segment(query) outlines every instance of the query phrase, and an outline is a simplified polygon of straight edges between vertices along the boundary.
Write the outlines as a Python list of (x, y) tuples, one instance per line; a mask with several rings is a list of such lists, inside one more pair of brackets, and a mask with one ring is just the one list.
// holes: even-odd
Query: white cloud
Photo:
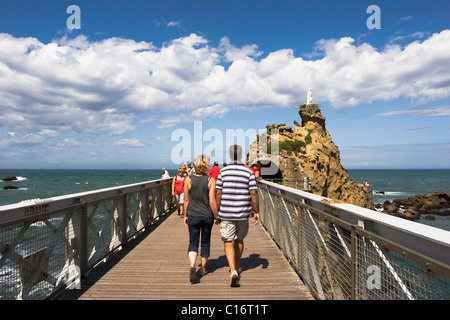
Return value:
[[(151, 43), (119, 38), (111, 38), (100, 41), (89, 41), (84, 35), (71, 39), (64, 37), (46, 45), (35, 38), (16, 38), (8, 34), (0, 34), (0, 125), (9, 132), (42, 132), (47, 129), (54, 133), (73, 132), (111, 134), (124, 134), (137, 128), (133, 120), (145, 111), (150, 116), (138, 123), (153, 121), (152, 111), (164, 111), (169, 115), (159, 120), (159, 127), (170, 127), (187, 120), (179, 114), (194, 118), (200, 112), (203, 119), (224, 114), (233, 108), (237, 109), (270, 106), (291, 107), (304, 102), (308, 88), (313, 88), (315, 103), (329, 102), (336, 108), (346, 108), (379, 100), (391, 100), (400, 97), (409, 98), (419, 105), (450, 97), (450, 30), (444, 30), (420, 42), (416, 41), (402, 47), (390, 44), (380, 52), (369, 44), (355, 45), (352, 38), (321, 40), (317, 42), (315, 52), (322, 52), (321, 59), (307, 60), (295, 56), (292, 49), (282, 49), (263, 56), (255, 43), (236, 48), (226, 36), (216, 48), (210, 46), (204, 37), (194, 34), (170, 41), (157, 48)], [(223, 62), (230, 63), (227, 69), (223, 66)]]
[(382, 117), (384, 116), (407, 115), (413, 116), (430, 117), (437, 117), (450, 116), (450, 106), (438, 106), (440, 107), (426, 108), (422, 109), (402, 110), (396, 110), (382, 113), (374, 114), (374, 116), (378, 116)]
[(223, 53), (225, 60), (229, 62), (247, 58), (248, 57), (254, 57), (256, 58), (262, 55), (262, 51), (258, 51), (258, 46), (254, 44), (250, 45), (246, 45), (241, 48), (239, 48), (231, 44), (229, 37), (223, 37), (220, 42), (219, 47), (219, 51)]
[(403, 22), (408, 21), (414, 18), (413, 16), (407, 16), (399, 18), (398, 22), (401, 22), (399, 23)]
[(167, 27), (179, 27), (181, 24), (181, 22), (177, 21), (169, 21), (171, 22), (167, 23)]
[(419, 144), (397, 145), (362, 146), (344, 147), (340, 148), (342, 163), (345, 168), (359, 168), (363, 169), (370, 168), (380, 168), (384, 169), (389, 168), (414, 169), (423, 168), (450, 168), (450, 143), (433, 143)]
[(167, 128), (171, 128), (175, 126), (180, 123), (187, 122), (198, 121), (202, 121), (211, 118), (221, 118), (229, 111), (229, 107), (225, 107), (220, 104), (216, 104), (216, 105), (204, 107), (200, 107), (194, 110), (189, 113), (182, 113), (165, 117), (165, 118), (160, 120), (160, 124), (156, 127), (159, 129)]
[(398, 35), (392, 38), (391, 42), (402, 41), (400, 40), (411, 39), (415, 39), (415, 38), (419, 39), (423, 39), (426, 35), (426, 33), (422, 32), (414, 32), (416, 33), (405, 35)]

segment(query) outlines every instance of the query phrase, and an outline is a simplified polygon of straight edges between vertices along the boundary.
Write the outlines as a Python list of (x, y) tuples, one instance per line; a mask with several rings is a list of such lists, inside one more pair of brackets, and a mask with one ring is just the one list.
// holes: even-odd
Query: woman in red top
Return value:
[(261, 179), (260, 172), (260, 166), (257, 162), (257, 164), (253, 164), (250, 169), (254, 172), (255, 177), (257, 181)]
[[(255, 176), (256, 180), (257, 181), (261, 179), (262, 179), (260, 175), (260, 166), (258, 162), (257, 164), (253, 164), (250, 169), (252, 170)], [(253, 201), (251, 204), (251, 211), (252, 211), (251, 215), (253, 218)]]
[(184, 189), (185, 177), (182, 168), (178, 169), (178, 175), (173, 178), (172, 187), (172, 195), (175, 196), (175, 200), (177, 205), (178, 216), (183, 217), (184, 207), (183, 209), (184, 201)]

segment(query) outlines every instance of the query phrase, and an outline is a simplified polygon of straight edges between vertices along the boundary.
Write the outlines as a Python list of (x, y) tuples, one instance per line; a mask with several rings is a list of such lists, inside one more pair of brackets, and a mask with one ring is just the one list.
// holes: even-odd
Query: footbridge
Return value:
[(211, 255), (207, 265), (207, 275), (199, 275), (195, 284), (189, 282), (187, 253), (188, 231), (173, 209), (170, 179), (158, 180), (47, 199), (34, 200), (0, 207), (0, 300), (83, 299), (87, 300), (106, 299), (177, 299), (198, 299), (325, 300), (450, 299), (450, 232), (405, 220), (266, 181), (259, 182), (261, 223), (250, 227), (242, 260), (241, 287), (230, 289), (228, 268), (217, 226), (213, 228)]

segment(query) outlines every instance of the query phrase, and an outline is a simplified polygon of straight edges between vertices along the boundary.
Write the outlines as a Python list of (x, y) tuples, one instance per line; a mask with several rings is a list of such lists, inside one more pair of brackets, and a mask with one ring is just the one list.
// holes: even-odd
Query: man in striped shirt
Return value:
[(253, 171), (240, 162), (242, 155), (242, 148), (237, 145), (230, 146), (230, 157), (232, 162), (221, 170), (218, 176), (216, 184), (216, 198), (219, 208), (220, 230), (224, 246), (225, 252), (231, 272), (230, 286), (234, 287), (238, 287), (240, 278), (239, 269), (239, 264), (244, 248), (244, 239), (248, 232), (248, 222), (251, 212), (251, 205), (253, 201), (254, 213), (254, 222), (256, 225), (259, 221), (259, 205), (257, 189), (257, 183)]

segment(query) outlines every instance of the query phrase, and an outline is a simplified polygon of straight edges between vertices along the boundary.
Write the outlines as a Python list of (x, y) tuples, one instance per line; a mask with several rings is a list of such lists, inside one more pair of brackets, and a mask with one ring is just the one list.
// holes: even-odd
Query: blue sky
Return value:
[[(176, 168), (173, 151), (186, 141), (173, 139), (177, 132), (190, 132), (192, 158), (195, 151), (208, 149), (212, 142), (194, 135), (194, 121), (201, 121), (202, 134), (215, 133), (220, 145), (226, 146), (226, 131), (240, 129), (258, 132), (269, 123), (284, 123), (293, 127), (293, 120), (300, 122), (296, 106), (305, 103), (308, 88), (313, 88), (313, 102), (321, 105), (327, 128), (341, 152), (341, 163), (347, 168), (450, 168), (450, 2), (445, 0), (413, 1), (299, 1), (216, 1), (212, 0), (194, 1), (96, 1), (45, 1), (1, 0), (0, 5), (0, 168)], [(80, 29), (69, 29), (67, 21), (75, 13), (66, 11), (71, 4), (80, 7)], [(380, 8), (380, 29), (368, 29), (367, 22), (374, 13), (366, 10), (372, 4)]]

